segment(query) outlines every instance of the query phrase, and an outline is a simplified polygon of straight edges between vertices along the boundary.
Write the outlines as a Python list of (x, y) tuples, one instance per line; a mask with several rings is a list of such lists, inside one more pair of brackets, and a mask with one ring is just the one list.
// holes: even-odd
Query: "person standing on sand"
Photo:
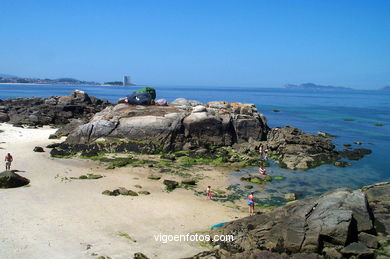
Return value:
[(12, 155), (9, 153), (5, 156), (6, 171), (9, 171), (11, 167), (11, 162), (12, 164), (13, 159)]
[(208, 186), (206, 190), (206, 193), (207, 197), (206, 200), (207, 198), (211, 200), (212, 198), (211, 186)]
[(248, 201), (247, 203), (249, 207), (249, 216), (255, 215), (254, 214), (254, 206), (255, 204), (254, 199), (253, 192), (250, 192), (250, 195), (248, 197)]

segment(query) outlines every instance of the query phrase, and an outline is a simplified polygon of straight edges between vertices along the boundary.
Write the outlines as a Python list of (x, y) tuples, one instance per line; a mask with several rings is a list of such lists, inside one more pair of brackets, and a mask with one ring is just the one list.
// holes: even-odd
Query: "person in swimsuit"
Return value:
[(5, 156), (6, 171), (9, 171), (11, 167), (11, 162), (12, 164), (13, 159), (12, 155), (9, 153)]
[(212, 197), (211, 186), (208, 186), (206, 190), (206, 191), (207, 198), (205, 199), (212, 199)]
[(258, 170), (261, 175), (267, 175), (266, 171), (267, 170), (263, 168), (261, 164), (259, 164), (259, 169)]
[(254, 206), (255, 204), (254, 199), (253, 192), (250, 192), (250, 195), (248, 197), (249, 215), (250, 216), (254, 215)]

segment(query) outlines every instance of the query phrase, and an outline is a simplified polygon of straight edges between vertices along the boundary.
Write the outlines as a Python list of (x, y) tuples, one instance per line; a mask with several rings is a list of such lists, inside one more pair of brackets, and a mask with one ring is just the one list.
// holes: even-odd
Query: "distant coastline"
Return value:
[(323, 90), (353, 90), (352, 88), (346, 87), (336, 86), (326, 85), (328, 86), (313, 84), (315, 83), (304, 83), (302, 84), (297, 85), (293, 84), (287, 84), (282, 86), (282, 88), (293, 89), (298, 89)]

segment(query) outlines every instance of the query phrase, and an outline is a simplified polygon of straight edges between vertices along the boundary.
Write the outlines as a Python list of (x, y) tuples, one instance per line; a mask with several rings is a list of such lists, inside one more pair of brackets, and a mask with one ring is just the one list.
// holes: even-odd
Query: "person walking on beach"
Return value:
[(11, 162), (12, 164), (13, 158), (12, 156), (9, 152), (5, 157), (5, 161), (6, 171), (9, 171), (11, 167)]
[(250, 195), (248, 197), (248, 201), (247, 203), (249, 207), (249, 216), (255, 215), (254, 214), (254, 206), (255, 204), (254, 199), (253, 192), (250, 192)]
[(257, 165), (259, 166), (259, 169), (258, 170), (261, 175), (267, 175), (266, 171), (267, 170), (263, 168), (262, 164)]
[(207, 198), (205, 199), (210, 199), (211, 201), (212, 197), (211, 186), (208, 186), (206, 190), (206, 191)]

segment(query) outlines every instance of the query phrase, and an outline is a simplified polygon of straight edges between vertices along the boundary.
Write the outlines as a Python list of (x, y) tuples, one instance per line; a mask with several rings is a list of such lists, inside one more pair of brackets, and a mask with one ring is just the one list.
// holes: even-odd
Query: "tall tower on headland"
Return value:
[(123, 79), (123, 86), (129, 86), (133, 85), (131, 82), (131, 78), (132, 77), (128, 76), (125, 75)]

